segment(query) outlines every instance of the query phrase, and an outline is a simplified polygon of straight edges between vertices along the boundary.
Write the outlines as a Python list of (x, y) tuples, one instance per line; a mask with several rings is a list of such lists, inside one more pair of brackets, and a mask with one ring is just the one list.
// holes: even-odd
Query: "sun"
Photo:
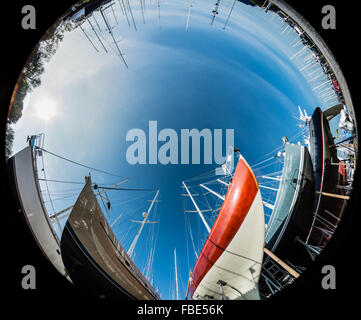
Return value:
[(43, 98), (43, 99), (36, 102), (34, 107), (35, 111), (35, 115), (39, 118), (45, 121), (49, 121), (52, 118), (57, 114), (57, 105), (55, 100), (48, 98)]

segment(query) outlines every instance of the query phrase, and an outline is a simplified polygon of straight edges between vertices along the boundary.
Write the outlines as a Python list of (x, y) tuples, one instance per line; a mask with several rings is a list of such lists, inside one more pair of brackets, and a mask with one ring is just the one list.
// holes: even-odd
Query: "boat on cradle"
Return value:
[(92, 185), (90, 177), (86, 177), (86, 182), (69, 216), (62, 235), (61, 242), (61, 253), (64, 264), (74, 284), (98, 296), (109, 299), (130, 299), (149, 300), (160, 299), (157, 292), (139, 270), (118, 241), (107, 221), (98, 202), (95, 194), (92, 189)]
[(262, 265), (265, 229), (264, 210), (260, 191), (255, 177), (250, 167), (244, 158), (239, 153), (239, 158), (235, 172), (216, 220), (200, 253), (192, 272), (190, 282), (190, 294), (193, 299), (213, 299), (217, 300), (226, 299), (248, 299), (253, 300), (260, 299), (258, 288), (258, 281)]
[(314, 174), (310, 155), (307, 148), (299, 144), (293, 144), (286, 142), (284, 153), (284, 164), (277, 194), (273, 210), (266, 229), (266, 233), (265, 237), (266, 247), (280, 258), (289, 262), (295, 265), (305, 265), (306, 252), (301, 244), (294, 240), (297, 238), (305, 242), (313, 219), (313, 211), (315, 194), (314, 187)]
[(335, 194), (339, 194), (343, 191), (338, 189), (338, 185), (342, 184), (342, 176), (340, 175), (338, 166), (336, 165), (339, 161), (337, 156), (337, 152), (334, 140), (328, 122), (342, 110), (342, 105), (337, 105), (323, 112), (320, 108), (316, 108), (313, 113), (312, 117), (309, 122), (309, 148), (313, 166), (315, 185), (315, 196), (314, 217), (313, 222), (308, 235), (307, 242), (312, 245), (319, 246), (325, 246), (332, 234), (326, 231), (331, 228), (334, 231), (342, 215), (344, 206), (346, 205), (346, 200), (335, 197), (331, 197), (321, 193)]

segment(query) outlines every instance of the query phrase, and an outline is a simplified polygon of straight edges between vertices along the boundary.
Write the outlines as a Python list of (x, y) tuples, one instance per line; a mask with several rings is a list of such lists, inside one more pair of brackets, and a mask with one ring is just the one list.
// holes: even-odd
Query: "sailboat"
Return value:
[[(99, 296), (110, 299), (132, 299), (149, 300), (160, 299), (156, 291), (140, 271), (131, 259), (131, 254), (141, 231), (139, 231), (128, 253), (122, 247), (107, 221), (92, 188), (91, 178), (89, 176), (85, 178), (86, 182), (70, 214), (63, 232), (61, 242), (61, 251), (64, 264), (74, 284)], [(147, 221), (150, 210), (147, 211), (141, 229)], [(151, 205), (152, 206), (157, 198), (155, 197)], [(156, 195), (158, 197), (159, 190)]]
[[(39, 154), (39, 150), (35, 149), (33, 143), (34, 140), (31, 140), (28, 146), (8, 159), (7, 165), (14, 198), (17, 204), (18, 211), (24, 218), (27, 225), (37, 244), (44, 255), (48, 260), (67, 280), (71, 281), (63, 262), (60, 249), (60, 239), (53, 227), (45, 207), (37, 174), (37, 163), (36, 159)], [(42, 136), (38, 136), (37, 139), (40, 140)]]
[(305, 241), (313, 219), (313, 210), (315, 194), (314, 189), (314, 177), (312, 164), (310, 155), (307, 148), (299, 144), (294, 144), (286, 142), (284, 146), (284, 164), (277, 194), (273, 210), (267, 226), (265, 239), (266, 247), (274, 253), (280, 258), (289, 260), (296, 264), (302, 263), (300, 254), (297, 250), (298, 245), (295, 241), (296, 237)]
[(339, 169), (337, 165), (338, 159), (336, 146), (330, 129), (329, 122), (335, 116), (340, 113), (343, 107), (342, 105), (337, 105), (323, 112), (320, 108), (316, 108), (313, 113), (312, 117), (308, 119), (307, 123), (309, 127), (309, 136), (308, 140), (315, 178), (315, 189), (316, 193), (315, 198), (314, 219), (306, 241), (313, 245), (320, 246), (325, 246), (340, 220), (346, 201), (342, 198), (326, 196), (325, 194), (338, 194), (341, 192), (337, 187), (340, 183), (340, 178)]
[(242, 155), (238, 152), (238, 163), (216, 220), (212, 228), (209, 227), (187, 186), (183, 181), (183, 185), (206, 227), (209, 234), (198, 257), (190, 277), (190, 294), (193, 299), (213, 299), (217, 300), (226, 299), (248, 299), (255, 300), (260, 298), (258, 290), (258, 281), (262, 265), (265, 227), (263, 204), (257, 181), (250, 167)]
[[(148, 219), (159, 194), (159, 189), (156, 193), (147, 211), (143, 215), (143, 221), (133, 221), (141, 225), (128, 251), (124, 250), (112, 230), (112, 226), (119, 217), (110, 226), (98, 202), (97, 197), (101, 197), (104, 191), (93, 192), (96, 187), (104, 188), (92, 183), (90, 176), (86, 176), (84, 186), (74, 204), (51, 215), (47, 209), (43, 196), (43, 191), (40, 186), (38, 172), (38, 160), (43, 161), (42, 156), (44, 152), (50, 152), (42, 148), (44, 138), (42, 134), (28, 137), (29, 145), (9, 159), (7, 163), (11, 185), (18, 208), (18, 212), (22, 214), (30, 231), (42, 252), (49, 261), (64, 277), (75, 285), (102, 298), (115, 299), (137, 299), (152, 300), (161, 298), (148, 280), (139, 270), (133, 261), (134, 255), (134, 250), (145, 223), (157, 223)], [(63, 231), (59, 222), (58, 216), (71, 211)], [(151, 263), (149, 261), (147, 274), (148, 276)], [(88, 167), (97, 171), (106, 172)], [(64, 160), (73, 161), (60, 157)], [(123, 183), (126, 179), (116, 185)], [(138, 191), (142, 189), (133, 189)]]

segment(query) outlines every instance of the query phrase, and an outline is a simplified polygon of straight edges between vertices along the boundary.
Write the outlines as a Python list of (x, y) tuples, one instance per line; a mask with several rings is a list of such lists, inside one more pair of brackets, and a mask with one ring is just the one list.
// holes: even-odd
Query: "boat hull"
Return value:
[(38, 183), (33, 151), (33, 147), (27, 146), (8, 160), (8, 167), (10, 180), (14, 191), (14, 196), (17, 201), (19, 208), (30, 231), (39, 247), (44, 255), (61, 274), (70, 281), (61, 257), (59, 240), (52, 227), (40, 193), (40, 187)]
[(334, 194), (338, 194), (342, 191), (337, 188), (340, 183), (340, 176), (337, 165), (338, 161), (337, 152), (334, 146), (334, 140), (332, 136), (328, 121), (320, 108), (316, 108), (313, 114), (309, 125), (310, 137), (310, 151), (315, 177), (315, 206), (314, 210), (315, 214), (313, 225), (308, 237), (308, 242), (313, 245), (320, 246), (326, 245), (330, 237), (324, 234), (321, 229), (331, 230), (335, 229), (341, 217), (345, 200), (330, 197), (319, 194), (316, 192), (324, 192)]
[(281, 180), (275, 203), (273, 212), (266, 230), (266, 247), (278, 257), (291, 262), (296, 265), (304, 265), (306, 252), (299, 242), (295, 241), (296, 237), (303, 241), (306, 240), (313, 218), (314, 196), (314, 176), (311, 158), (307, 148), (303, 146), (287, 143), (285, 146), (285, 157)]
[(191, 276), (190, 291), (193, 299), (212, 299), (219, 300), (223, 298), (218, 281), (220, 280), (227, 284), (222, 287), (227, 299), (259, 299), (258, 286), (258, 280), (262, 264), (264, 240), (264, 214), (261, 196), (256, 180), (251, 169), (244, 158), (240, 157), (235, 173), (217, 218), (199, 256)]
[(62, 235), (61, 244), (62, 257), (66, 268), (74, 284), (82, 289), (92, 293), (97, 296), (109, 299), (131, 299), (148, 300), (159, 299), (156, 292), (141, 273), (126, 253), (113, 233), (99, 205), (95, 195), (92, 190), (90, 179), (88, 178), (85, 185), (78, 198), (70, 214)]

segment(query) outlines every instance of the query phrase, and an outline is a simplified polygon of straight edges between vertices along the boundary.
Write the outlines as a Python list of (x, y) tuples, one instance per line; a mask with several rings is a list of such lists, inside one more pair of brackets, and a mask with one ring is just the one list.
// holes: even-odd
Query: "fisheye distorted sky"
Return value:
[[(214, 1), (199, 0), (193, 1), (188, 31), (186, 25), (189, 1), (161, 1), (159, 28), (157, 3), (146, 4), (143, 24), (138, 2), (131, 2), (138, 29), (130, 28), (116, 1), (114, 7), (118, 26), (110, 10), (107, 15), (124, 56), (129, 68), (125, 67), (112, 50), (105, 54), (88, 26), (86, 30), (100, 51), (95, 51), (79, 28), (66, 34), (58, 50), (46, 67), (42, 79), (42, 85), (26, 97), (22, 117), (15, 126), (14, 154), (25, 147), (27, 135), (45, 133), (45, 148), (70, 159), (125, 176), (131, 179), (124, 187), (159, 188), (161, 201), (158, 205), (160, 222), (158, 239), (153, 268), (155, 286), (159, 289), (163, 298), (169, 298), (170, 269), (174, 268), (173, 251), (177, 247), (180, 274), (182, 278), (182, 296), (184, 295), (189, 269), (193, 267), (194, 258), (189, 265), (185, 245), (184, 216), (181, 199), (181, 181), (208, 170), (216, 165), (131, 165), (127, 163), (125, 153), (130, 144), (125, 138), (128, 131), (134, 128), (143, 129), (147, 134), (149, 120), (158, 121), (158, 130), (169, 128), (176, 130), (180, 136), (180, 129), (234, 129), (235, 144), (249, 163), (254, 163), (264, 155), (281, 144), (281, 136), (293, 136), (299, 132), (297, 125), (298, 104), (311, 115), (314, 108), (322, 105), (298, 69), (289, 58), (292, 52), (289, 46), (290, 40), (280, 34), (281, 21), (257, 7), (250, 6), (237, 1), (227, 26), (223, 29), (228, 14), (233, 4), (232, 0), (223, 0), (213, 25), (210, 24)], [(59, 160), (47, 156), (46, 161), (47, 178), (82, 181), (88, 171), (71, 165), (63, 166)], [(92, 179), (99, 183), (115, 183), (120, 179), (94, 174)], [(111, 37), (103, 30), (104, 38), (110, 43)], [(57, 202), (58, 207), (69, 205), (64, 202)], [(97, 20), (101, 22), (101, 15), (95, 12)], [(51, 185), (54, 190), (58, 187)]]

